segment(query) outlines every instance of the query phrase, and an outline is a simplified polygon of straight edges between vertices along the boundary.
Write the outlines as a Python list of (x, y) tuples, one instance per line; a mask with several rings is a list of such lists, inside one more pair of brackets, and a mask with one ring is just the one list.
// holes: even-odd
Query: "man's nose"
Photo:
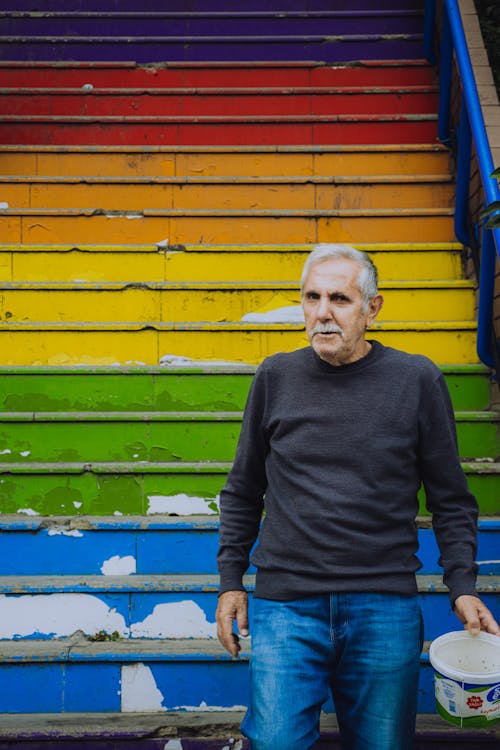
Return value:
[(330, 319), (332, 316), (332, 311), (329, 298), (325, 296), (326, 297), (321, 297), (319, 302), (318, 309), (318, 317), (323, 320), (326, 319)]

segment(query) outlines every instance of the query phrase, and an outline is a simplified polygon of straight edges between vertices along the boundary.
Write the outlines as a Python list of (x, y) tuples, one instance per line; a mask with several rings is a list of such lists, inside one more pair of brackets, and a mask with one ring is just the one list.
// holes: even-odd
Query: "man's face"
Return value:
[(321, 359), (335, 366), (346, 364), (358, 360), (368, 352), (370, 347), (365, 338), (366, 328), (372, 324), (382, 306), (383, 300), (380, 294), (370, 301), (367, 310), (363, 310), (364, 300), (358, 286), (360, 267), (356, 261), (345, 258), (330, 258), (312, 265), (305, 280), (302, 300), (307, 335), (312, 346)]

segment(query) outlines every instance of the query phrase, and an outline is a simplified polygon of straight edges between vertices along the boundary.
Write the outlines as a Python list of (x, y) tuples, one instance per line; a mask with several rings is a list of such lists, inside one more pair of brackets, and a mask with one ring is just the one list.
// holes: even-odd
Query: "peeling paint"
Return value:
[(223, 750), (242, 750), (243, 748), (243, 742), (240, 738), (239, 740), (235, 742), (234, 738), (230, 738), (229, 741), (229, 745), (225, 745), (222, 749)]
[(197, 637), (216, 638), (216, 624), (208, 621), (204, 612), (194, 601), (187, 600), (182, 602), (170, 603), (163, 603), (156, 606), (151, 614), (144, 621), (131, 624), (131, 635), (135, 638), (193, 638)]
[(39, 514), (38, 512), (30, 508), (21, 508), (17, 510), (17, 514), (22, 514), (30, 516), (38, 516)]
[(69, 537), (78, 538), (82, 538), (84, 535), (80, 530), (76, 529), (68, 529), (67, 527), (54, 525), (48, 531), (49, 536), (63, 535)]
[(12, 453), (11, 449), (5, 449), (0, 451), (0, 455), (7, 455)]
[(192, 496), (182, 493), (173, 496), (154, 495), (148, 496), (149, 505), (147, 511), (147, 515), (159, 514), (178, 515), (178, 516), (202, 514), (210, 515), (219, 513), (219, 495), (215, 498), (207, 498)]
[(247, 706), (240, 705), (226, 706), (208, 705), (204, 700), (198, 706), (190, 705), (175, 706), (171, 707), (171, 710), (199, 712), (211, 712), (220, 711), (222, 712), (237, 711), (239, 712), (247, 710)]
[(74, 500), (73, 505), (77, 510), (81, 508), (83, 504), (84, 503), (80, 502), (75, 501)]
[(177, 740), (170, 740), (165, 744), (164, 749), (165, 750), (183, 750), (182, 740), (175, 739)]
[(123, 557), (116, 555), (106, 560), (105, 560), (100, 570), (103, 575), (128, 575), (136, 573), (136, 559), (131, 555)]
[(103, 632), (110, 633), (116, 630), (122, 636), (128, 636), (129, 632), (123, 617), (96, 596), (85, 594), (51, 594), (47, 595), (34, 595), (14, 596), (0, 595), (0, 638), (9, 639), (39, 635), (58, 637), (66, 637), (79, 630), (89, 633)]
[(31, 451), (23, 451), (19, 453), (22, 457), (26, 457), (30, 455)]
[(290, 306), (286, 306), (265, 312), (248, 313), (241, 318), (241, 322), (251, 322), (256, 323), (260, 322), (277, 323), (304, 323), (304, 316), (302, 308), (300, 305), (294, 305)]
[(150, 668), (141, 663), (131, 665), (126, 665), (122, 666), (121, 677), (121, 712), (162, 711), (166, 710), (163, 704), (163, 696), (156, 684), (154, 677)]

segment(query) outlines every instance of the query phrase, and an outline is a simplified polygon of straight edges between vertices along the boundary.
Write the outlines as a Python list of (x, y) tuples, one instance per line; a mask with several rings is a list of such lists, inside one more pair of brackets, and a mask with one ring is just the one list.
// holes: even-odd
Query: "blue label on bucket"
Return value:
[(496, 703), (500, 701), (500, 683), (498, 683), (498, 684), (494, 686), (487, 696), (487, 700), (491, 703)]

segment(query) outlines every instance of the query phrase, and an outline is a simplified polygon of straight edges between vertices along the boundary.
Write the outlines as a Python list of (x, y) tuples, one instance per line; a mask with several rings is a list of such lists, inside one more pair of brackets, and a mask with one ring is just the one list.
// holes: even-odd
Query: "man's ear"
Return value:
[(382, 308), (384, 300), (382, 294), (378, 294), (370, 300), (368, 309), (367, 314), (367, 326), (371, 326), (375, 320), (379, 313)]

